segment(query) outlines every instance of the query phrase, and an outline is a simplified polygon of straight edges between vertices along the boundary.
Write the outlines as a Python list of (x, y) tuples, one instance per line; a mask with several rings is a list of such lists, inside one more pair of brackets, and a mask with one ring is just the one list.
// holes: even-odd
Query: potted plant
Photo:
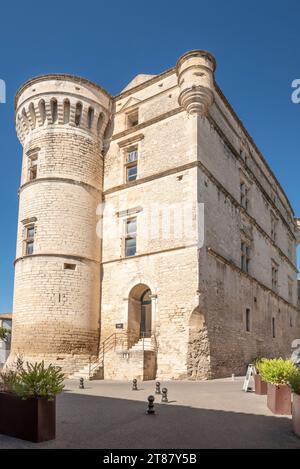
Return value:
[(0, 375), (1, 386), (0, 397), (0, 434), (3, 434), (35, 442), (47, 441), (55, 438), (56, 422), (56, 406), (55, 397), (64, 389), (64, 375), (59, 367), (51, 366), (45, 367), (44, 362), (31, 364), (28, 362), (25, 368), (18, 367), (16, 370), (9, 370)]
[(259, 395), (267, 395), (267, 383), (262, 379), (261, 372), (261, 365), (265, 359), (263, 358), (256, 358), (254, 361), (254, 365), (256, 370), (256, 374), (253, 375), (255, 386), (255, 393)]
[(298, 371), (292, 375), (290, 379), (290, 384), (293, 392), (292, 407), (292, 417), (293, 431), (294, 431), (296, 435), (300, 437), (300, 372)]
[(267, 406), (274, 414), (285, 415), (291, 415), (291, 389), (289, 385), (290, 378), (297, 370), (295, 366), (291, 360), (285, 360), (281, 358), (277, 359), (266, 359), (261, 362), (260, 367), (260, 373), (263, 380), (268, 383), (267, 388)]

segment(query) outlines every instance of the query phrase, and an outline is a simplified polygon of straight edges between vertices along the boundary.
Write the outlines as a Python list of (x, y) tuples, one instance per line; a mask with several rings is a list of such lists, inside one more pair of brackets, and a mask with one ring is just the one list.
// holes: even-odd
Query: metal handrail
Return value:
[(91, 355), (89, 358), (89, 377), (91, 377), (93, 371), (100, 366), (104, 366), (105, 354), (111, 350), (116, 350), (117, 347), (120, 346), (121, 350), (127, 350), (137, 343), (141, 338), (143, 341), (143, 353), (145, 349), (144, 344), (145, 338), (151, 338), (154, 342), (154, 347), (157, 352), (157, 345), (156, 336), (150, 331), (145, 331), (139, 334), (135, 331), (114, 332), (104, 340), (100, 347), (99, 354), (94, 360)]

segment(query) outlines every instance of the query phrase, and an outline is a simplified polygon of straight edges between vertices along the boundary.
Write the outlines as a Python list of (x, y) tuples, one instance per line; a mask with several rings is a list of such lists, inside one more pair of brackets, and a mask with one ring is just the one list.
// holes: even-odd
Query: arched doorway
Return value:
[(140, 333), (140, 337), (151, 337), (151, 290), (147, 289), (143, 294), (141, 298), (141, 312)]
[(151, 337), (152, 322), (151, 294), (151, 290), (147, 285), (143, 284), (138, 284), (130, 290), (128, 305), (128, 331), (132, 336), (135, 340), (139, 340), (140, 338)]

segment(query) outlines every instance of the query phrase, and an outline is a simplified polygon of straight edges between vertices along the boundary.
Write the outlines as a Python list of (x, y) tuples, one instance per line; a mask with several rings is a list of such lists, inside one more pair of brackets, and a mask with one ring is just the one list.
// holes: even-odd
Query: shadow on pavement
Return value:
[(169, 404), (155, 404), (156, 416), (149, 416), (145, 414), (147, 406), (146, 402), (106, 397), (99, 397), (80, 394), (63, 393), (57, 400), (57, 439), (51, 442), (35, 444), (0, 435), (0, 448), (101, 448), (114, 449), (118, 448), (127, 449), (144, 448), (148, 449), (157, 448), (184, 448), (188, 449), (217, 448), (296, 448), (300, 449), (300, 440), (293, 434), (290, 419), (225, 411), (202, 409)]

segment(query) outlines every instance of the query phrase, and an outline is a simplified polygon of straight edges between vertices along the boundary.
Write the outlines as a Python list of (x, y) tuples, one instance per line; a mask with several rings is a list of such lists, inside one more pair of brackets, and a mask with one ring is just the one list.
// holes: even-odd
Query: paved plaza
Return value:
[(266, 408), (266, 396), (261, 396), (241, 391), (243, 379), (238, 377), (234, 382), (229, 379), (199, 382), (181, 381), (162, 382), (162, 387), (167, 386), (169, 393), (169, 404), (161, 404), (161, 396), (156, 396), (156, 414), (152, 416), (145, 415), (147, 395), (154, 394), (155, 381), (140, 382), (138, 391), (131, 391), (131, 383), (99, 381), (86, 382), (84, 391), (78, 388), (78, 381), (66, 381), (66, 391), (57, 398), (57, 437), (54, 441), (36, 444), (0, 435), (0, 448), (103, 448), (112, 449), (117, 448), (128, 449), (143, 448), (147, 449), (174, 448), (300, 448), (300, 440), (292, 433), (291, 418), (275, 416)]

